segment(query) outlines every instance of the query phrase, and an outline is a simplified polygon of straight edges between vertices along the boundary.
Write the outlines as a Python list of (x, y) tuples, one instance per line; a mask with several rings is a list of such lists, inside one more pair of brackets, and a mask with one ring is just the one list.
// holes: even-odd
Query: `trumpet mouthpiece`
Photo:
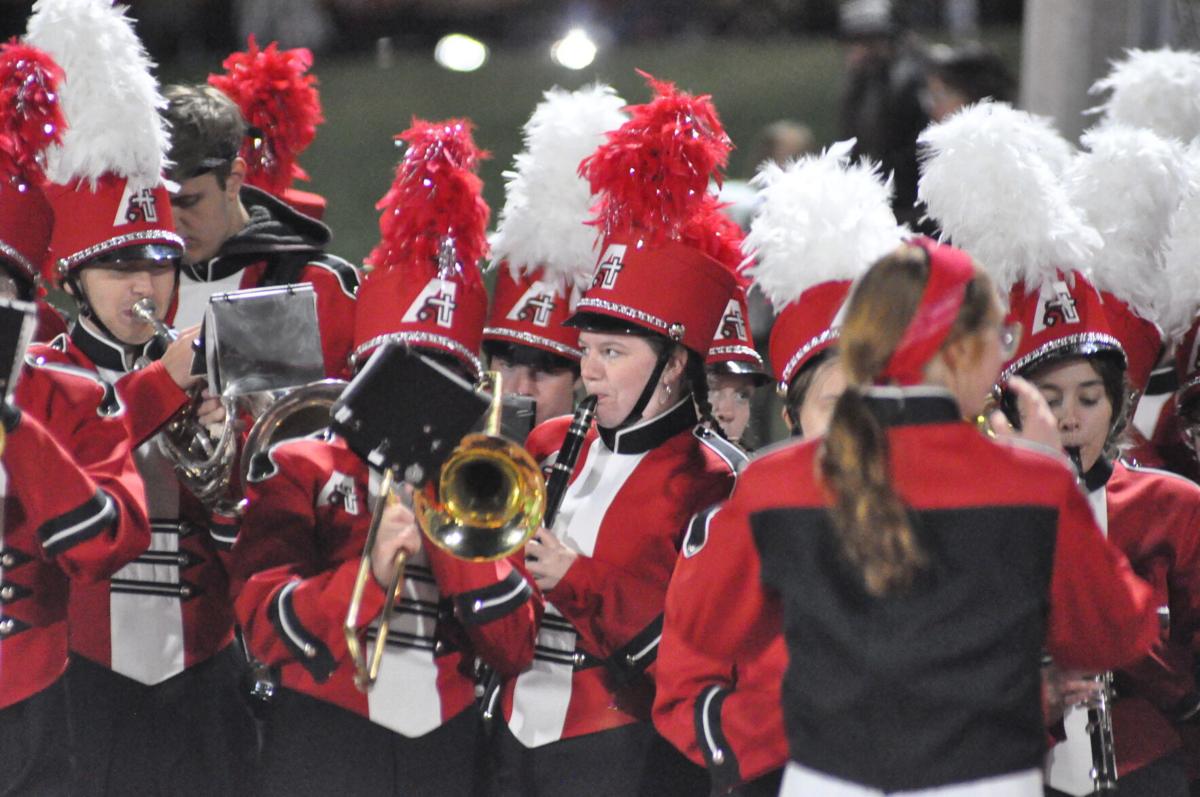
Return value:
[(132, 313), (140, 319), (148, 323), (152, 323), (157, 320), (156, 315), (157, 308), (152, 298), (146, 297), (135, 302), (131, 309)]

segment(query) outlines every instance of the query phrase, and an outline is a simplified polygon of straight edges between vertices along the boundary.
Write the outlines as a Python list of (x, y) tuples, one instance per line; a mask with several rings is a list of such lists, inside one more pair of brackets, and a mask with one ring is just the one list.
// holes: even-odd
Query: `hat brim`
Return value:
[(178, 261), (184, 253), (175, 246), (161, 243), (147, 243), (116, 248), (101, 254), (81, 264), (83, 268), (90, 266), (103, 266), (135, 261), (152, 261), (167, 265), (173, 265), (172, 261)]
[(717, 374), (738, 375), (752, 376), (756, 387), (771, 381), (771, 377), (759, 367), (751, 363), (739, 361), (727, 360), (705, 365), (709, 373)]

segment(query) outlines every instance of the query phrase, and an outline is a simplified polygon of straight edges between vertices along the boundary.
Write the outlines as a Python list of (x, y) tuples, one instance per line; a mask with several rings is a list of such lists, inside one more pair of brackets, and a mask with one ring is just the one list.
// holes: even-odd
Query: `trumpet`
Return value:
[[(436, 484), (429, 482), (413, 494), (413, 510), (419, 528), (432, 543), (457, 558), (477, 562), (498, 560), (519, 550), (540, 526), (546, 505), (546, 482), (536, 462), (523, 448), (499, 434), (503, 382), (498, 372), (488, 372), (476, 389), (492, 393), (484, 432), (466, 435), (440, 468)], [(364, 592), (372, 576), (371, 560), (384, 510), (396, 499), (394, 469), (385, 469), (378, 502), (373, 513), (343, 629), (349, 651), (355, 666), (355, 684), (361, 691), (368, 691), (377, 679), (390, 624), (404, 579), (405, 555), (401, 552), (394, 558), (384, 606), (377, 628), (374, 648), (368, 649), (357, 628)]]
[[(235, 407), (232, 401), (222, 397), (226, 418), (219, 435), (213, 435), (196, 420), (196, 412), (201, 400), (200, 389), (192, 391), (190, 403), (169, 421), (159, 439), (160, 448), (173, 464), (180, 479), (190, 492), (207, 507), (229, 512), (227, 490), (237, 453), (237, 442), (234, 419)], [(155, 336), (164, 348), (178, 339), (178, 333), (156, 316), (157, 308), (152, 299), (147, 297), (136, 301), (131, 310), (136, 317), (153, 327)], [(139, 360), (139, 367), (144, 367), (149, 362)]]

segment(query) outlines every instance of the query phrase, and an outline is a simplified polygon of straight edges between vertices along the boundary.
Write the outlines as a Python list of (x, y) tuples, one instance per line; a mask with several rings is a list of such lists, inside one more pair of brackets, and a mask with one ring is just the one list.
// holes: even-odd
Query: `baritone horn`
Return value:
[[(432, 480), (413, 493), (413, 512), (419, 528), (432, 543), (457, 558), (477, 562), (497, 560), (519, 551), (540, 526), (546, 504), (545, 480), (535, 460), (522, 447), (499, 434), (503, 383), (498, 372), (488, 372), (476, 389), (492, 393), (484, 432), (466, 435), (441, 467), (435, 484)], [(405, 555), (401, 552), (395, 557), (373, 649), (368, 650), (357, 630), (357, 622), (366, 586), (372, 575), (371, 559), (384, 509), (397, 499), (393, 468), (386, 468), (343, 629), (355, 667), (355, 683), (361, 691), (368, 691), (376, 681), (394, 609), (404, 580)]]

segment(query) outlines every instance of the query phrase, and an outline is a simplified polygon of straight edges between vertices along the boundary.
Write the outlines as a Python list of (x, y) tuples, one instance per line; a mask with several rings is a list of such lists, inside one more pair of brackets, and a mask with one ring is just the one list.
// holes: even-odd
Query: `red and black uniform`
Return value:
[(224, 242), (217, 255), (205, 262), (182, 266), (178, 305), (173, 319), (180, 328), (201, 322), (210, 296), (216, 293), (251, 288), (310, 282), (316, 294), (318, 322), (327, 377), (350, 378), (348, 358), (352, 348), (354, 333), (355, 297), (359, 282), (358, 272), (351, 264), (324, 251), (332, 238), (329, 228), (315, 219), (304, 215), (278, 199), (252, 186), (244, 186), (239, 194), (250, 217), (247, 226)]
[[(470, 794), (479, 787), (480, 720), (474, 707), (476, 655), (503, 675), (515, 675), (531, 660), (541, 601), (514, 558), (480, 564), (458, 560), (430, 545), (406, 566), (402, 599), (396, 607), (377, 684), (366, 695), (357, 689), (342, 629), (377, 496), (379, 478), (339, 440), (306, 439), (281, 443), (260, 456), (248, 494), (249, 505), (233, 555), (239, 586), (237, 608), (251, 654), (278, 671), (281, 685), (265, 729), (260, 788), (267, 794), (329, 794), (344, 790), (349, 782), (364, 793), (451, 795)], [(371, 579), (360, 616), (363, 629), (373, 625), (384, 605), (384, 591)]]
[(87, 376), (57, 375), (36, 367), (27, 367), (13, 396), (18, 408), (5, 411), (6, 438), (0, 468), (0, 738), (8, 763), (0, 777), (0, 792), (7, 794), (67, 794), (69, 734), (62, 676), (68, 664), (67, 604), (70, 586), (106, 578), (144, 550), (150, 541), (143, 494), (119, 409), (101, 385)]
[[(504, 684), (500, 704), (507, 728), (501, 729), (499, 786), (501, 794), (571, 793), (572, 782), (594, 794), (620, 793), (639, 781), (649, 747), (655, 738), (649, 722), (653, 696), (652, 677), (661, 633), (664, 598), (689, 516), (726, 497), (733, 484), (736, 465), (744, 454), (698, 426), (690, 397), (663, 414), (619, 431), (592, 428), (586, 439), (553, 529), (560, 540), (580, 554), (558, 584), (546, 593), (547, 611), (541, 622), (532, 666)], [(555, 456), (566, 434), (571, 418), (558, 418), (540, 425), (530, 436), (526, 448), (543, 463)]]
[[(1103, 541), (1070, 471), (1051, 456), (989, 441), (964, 421), (949, 394), (891, 388), (868, 391), (868, 406), (887, 428), (893, 482), (929, 562), (909, 592), (894, 596), (872, 597), (842, 555), (823, 486), (814, 478), (821, 441), (798, 442), (751, 462), (731, 498), (713, 517), (702, 553), (714, 562), (709, 589), (692, 592), (704, 628), (680, 627), (684, 638), (704, 639), (709, 656), (754, 655), (772, 642), (782, 622), (790, 656), (783, 687), (784, 714), (791, 756), (783, 791), (793, 775), (826, 783), (847, 781), (885, 791), (1004, 781), (992, 794), (1041, 794), (1040, 767), (1044, 750), (1038, 664), (1044, 647), (1062, 667), (1096, 670), (1126, 664), (1144, 654), (1158, 634), (1150, 589), (1133, 575), (1121, 554)], [(766, 590), (747, 589), (759, 576)]]
[(30, 352), (49, 371), (85, 373), (114, 388), (108, 395), (122, 406), (138, 469), (145, 486), (151, 536), (150, 548), (106, 579), (72, 589), (70, 605), (71, 650), (75, 658), (70, 674), (71, 709), (78, 721), (80, 785), (82, 793), (227, 794), (242, 789), (255, 746), (253, 724), (238, 684), (244, 664), (233, 644), (233, 612), (223, 560), (233, 542), (228, 528), (213, 524), (203, 506), (183, 488), (157, 441), (158, 430), (189, 400), (160, 363), (131, 371), (140, 351), (118, 347), (81, 319), (70, 334)]
[[(1133, 467), (1121, 461), (1110, 464), (1101, 458), (1084, 477), (1095, 516), (1111, 543), (1126, 555), (1135, 573), (1152, 586), (1154, 605), (1169, 607), (1171, 629), (1168, 637), (1159, 641), (1146, 659), (1117, 672), (1112, 717), (1118, 776), (1129, 785), (1131, 775), (1155, 762), (1177, 753), (1183, 747), (1177, 722), (1194, 721), (1200, 707), (1193, 667), (1197, 624), (1200, 620), (1200, 488), (1187, 479), (1167, 472)], [(1086, 736), (1081, 739), (1081, 748), (1086, 748)]]
[(707, 622), (695, 614), (701, 605), (690, 596), (706, 591), (725, 566), (706, 544), (711, 533), (737, 533), (719, 522), (719, 507), (712, 507), (692, 518), (667, 594), (657, 675), (654, 719), (657, 730), (695, 763), (708, 767), (715, 794), (776, 795), (788, 752), (781, 705), (781, 684), (787, 665), (787, 648), (780, 628), (776, 628), (774, 638), (754, 657), (739, 650), (729, 657), (711, 656), (706, 647)]

